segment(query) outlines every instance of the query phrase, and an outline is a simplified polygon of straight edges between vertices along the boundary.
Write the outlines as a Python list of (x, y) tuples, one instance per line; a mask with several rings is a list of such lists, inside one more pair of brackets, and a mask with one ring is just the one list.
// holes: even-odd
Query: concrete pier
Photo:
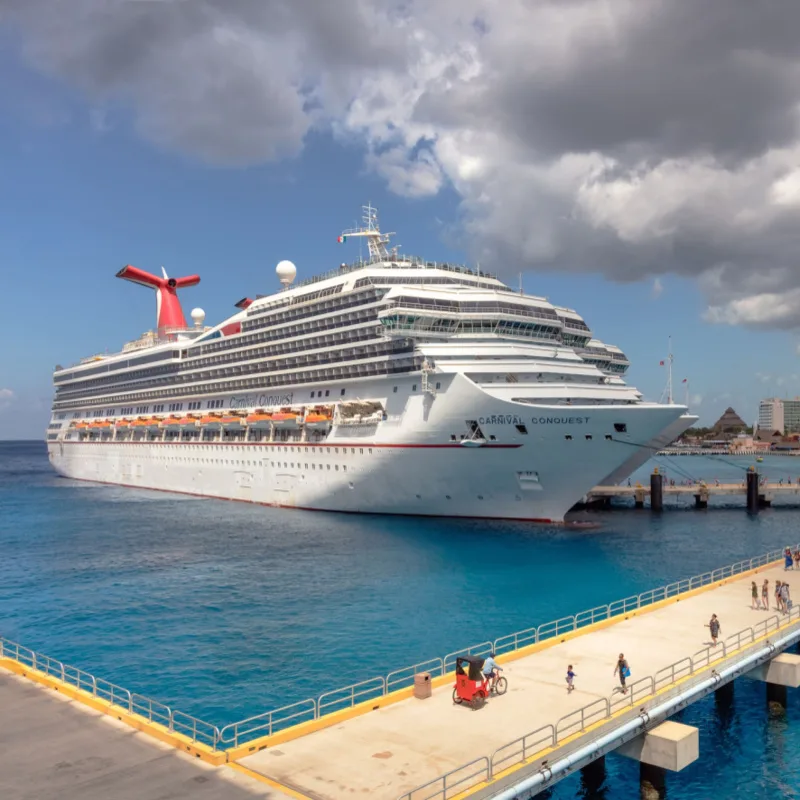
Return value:
[(0, 669), (0, 796), (5, 800), (158, 800), (253, 800), (257, 798), (285, 798), (291, 796), (227, 766), (214, 767), (180, 752), (124, 725), (118, 721)]
[(778, 483), (760, 484), (758, 474), (751, 471), (743, 482), (734, 484), (709, 484), (701, 482), (690, 485), (668, 485), (661, 474), (661, 494), (659, 502), (657, 489), (655, 498), (653, 492), (653, 474), (649, 486), (638, 485), (632, 486), (596, 486), (585, 496), (585, 505), (596, 508), (613, 508), (610, 503), (614, 499), (633, 499), (636, 508), (643, 508), (649, 498), (652, 511), (662, 511), (665, 498), (682, 498), (689, 500), (694, 499), (696, 508), (706, 509), (712, 497), (741, 497), (744, 501), (744, 507), (750, 513), (757, 513), (760, 508), (769, 507), (777, 497), (791, 502), (796, 508), (800, 503), (800, 483)]

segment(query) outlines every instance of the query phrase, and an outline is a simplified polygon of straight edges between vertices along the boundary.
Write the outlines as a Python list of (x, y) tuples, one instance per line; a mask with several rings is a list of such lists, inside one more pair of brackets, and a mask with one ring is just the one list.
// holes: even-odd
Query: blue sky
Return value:
[(686, 270), (650, 269), (639, 278), (596, 265), (584, 250), (582, 261), (515, 257), (512, 245), (492, 249), (492, 237), (476, 242), (467, 189), (442, 167), (435, 190), (399, 189), (385, 163), (375, 168), (375, 144), (368, 136), (343, 135), (334, 123), (314, 126), (303, 134), (300, 152), (234, 166), (201, 156), (177, 142), (156, 141), (137, 124), (137, 108), (111, 96), (100, 109), (91, 96), (58, 74), (34, 69), (15, 47), (0, 51), (0, 305), (8, 342), (0, 351), (0, 438), (42, 438), (49, 416), (52, 368), (97, 352), (112, 351), (154, 325), (155, 303), (151, 292), (113, 277), (126, 262), (154, 272), (163, 264), (171, 275), (200, 273), (202, 284), (182, 293), (184, 312), (201, 305), (212, 324), (228, 315), (239, 298), (277, 290), (273, 267), (284, 257), (296, 262), (300, 278), (324, 271), (358, 255), (358, 244), (337, 245), (335, 236), (358, 220), (362, 202), (378, 206), (383, 228), (395, 231), (403, 251), (441, 260), (472, 263), (480, 251), (482, 268), (501, 273), (514, 287), (521, 269), (525, 290), (579, 310), (600, 339), (620, 346), (631, 359), (630, 381), (650, 399), (660, 398), (667, 372), (658, 366), (671, 335), (675, 361), (676, 396), (683, 401), (682, 377), (690, 380), (691, 407), (709, 425), (731, 404), (748, 423), (755, 418), (760, 397), (800, 395), (795, 336), (790, 325), (780, 329), (707, 322), (703, 317), (715, 298)]

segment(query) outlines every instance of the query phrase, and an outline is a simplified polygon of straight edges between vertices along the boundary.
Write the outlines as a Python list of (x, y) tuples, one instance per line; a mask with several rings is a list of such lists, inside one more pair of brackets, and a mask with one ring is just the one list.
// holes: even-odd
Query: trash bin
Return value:
[(431, 677), (430, 673), (423, 673), (415, 674), (414, 679), (414, 697), (418, 699), (423, 699), (430, 698), (432, 694), (432, 690)]

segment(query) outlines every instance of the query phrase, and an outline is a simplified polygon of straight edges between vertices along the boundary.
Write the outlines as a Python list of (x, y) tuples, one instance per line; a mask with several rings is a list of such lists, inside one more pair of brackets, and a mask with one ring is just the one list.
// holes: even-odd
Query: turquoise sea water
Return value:
[[(220, 725), (447, 652), (800, 541), (800, 509), (779, 506), (748, 518), (740, 497), (702, 513), (685, 503), (658, 516), (632, 510), (578, 515), (599, 525), (591, 530), (509, 523), (356, 516), (289, 511), (74, 482), (57, 477), (50, 469), (42, 443), (0, 443), (0, 634)], [(701, 761), (669, 781), (670, 798), (753, 798), (800, 797), (800, 702), (793, 692), (785, 718), (768, 718), (762, 685), (739, 681), (733, 710), (721, 714), (711, 698), (685, 711), (682, 719), (701, 728)], [(741, 480), (752, 459), (679, 457), (660, 460), (669, 477)], [(636, 797), (639, 767), (612, 756), (606, 785), (600, 794), (585, 794), (576, 775), (556, 787), (552, 797)], [(758, 467), (771, 478), (797, 479), (800, 459), (773, 456)]]

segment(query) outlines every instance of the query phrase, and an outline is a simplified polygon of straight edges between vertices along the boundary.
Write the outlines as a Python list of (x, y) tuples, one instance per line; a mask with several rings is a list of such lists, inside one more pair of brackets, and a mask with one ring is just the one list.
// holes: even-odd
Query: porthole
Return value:
[(590, 434), (586, 434), (585, 437), (586, 440), (589, 441), (593, 439), (593, 436)]
[(565, 440), (570, 441), (573, 439), (572, 435), (567, 434), (566, 436), (565, 434)]
[(606, 434), (604, 438), (608, 441), (612, 441), (613, 439), (613, 438), (610, 434)]

